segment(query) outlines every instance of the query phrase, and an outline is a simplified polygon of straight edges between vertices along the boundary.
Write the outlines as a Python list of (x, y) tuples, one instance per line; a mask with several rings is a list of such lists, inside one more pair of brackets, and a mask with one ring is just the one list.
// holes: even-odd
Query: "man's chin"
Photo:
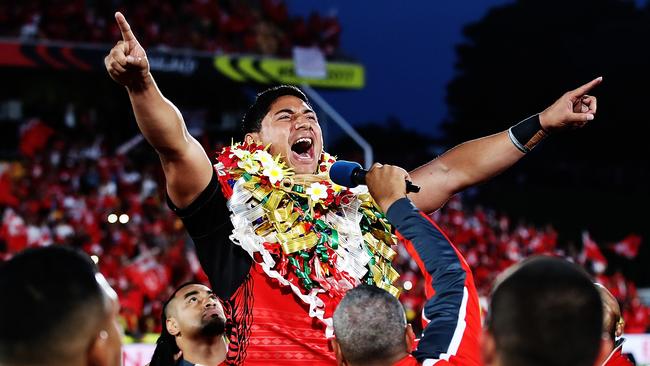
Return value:
[(213, 336), (217, 336), (223, 334), (225, 330), (225, 320), (219, 317), (215, 317), (207, 320), (201, 329), (201, 334), (208, 337)]
[(291, 168), (293, 168), (294, 172), (297, 174), (312, 174), (316, 173), (317, 166), (316, 161), (305, 162), (301, 161), (291, 161), (290, 159), (289, 164)]
[(315, 174), (316, 172), (316, 168), (311, 166), (306, 166), (308, 167), (303, 166), (301, 167), (294, 167), (294, 172), (297, 174)]

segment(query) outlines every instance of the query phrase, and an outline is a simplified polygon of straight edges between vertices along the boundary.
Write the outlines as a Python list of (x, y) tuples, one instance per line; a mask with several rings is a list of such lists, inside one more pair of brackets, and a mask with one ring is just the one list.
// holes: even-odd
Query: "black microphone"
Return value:
[[(339, 160), (332, 165), (329, 172), (330, 179), (335, 183), (342, 186), (352, 188), (361, 184), (365, 186), (365, 178), (368, 171), (362, 168), (362, 166), (358, 163), (349, 161)], [(414, 184), (410, 181), (406, 179), (406, 191), (416, 193), (420, 191), (420, 187)]]

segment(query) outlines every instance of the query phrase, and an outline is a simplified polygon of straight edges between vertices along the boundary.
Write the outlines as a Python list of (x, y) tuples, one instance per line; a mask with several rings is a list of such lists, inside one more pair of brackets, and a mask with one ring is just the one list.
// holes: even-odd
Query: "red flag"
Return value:
[(0, 228), (0, 237), (5, 240), (8, 253), (14, 254), (19, 252), (26, 248), (28, 244), (28, 239), (27, 226), (21, 216), (11, 209), (7, 209), (2, 218), (2, 222)]
[(597, 274), (603, 273), (607, 267), (607, 261), (596, 242), (590, 237), (589, 233), (585, 231), (582, 235), (583, 247), (582, 251), (579, 257), (579, 262), (583, 265), (590, 261), (593, 271)]
[(153, 256), (149, 253), (144, 253), (139, 256), (129, 265), (125, 268), (125, 272), (130, 281), (150, 298), (156, 298), (165, 288), (169, 282), (169, 275), (164, 266), (157, 262)]
[(17, 207), (20, 202), (18, 198), (13, 194), (12, 189), (14, 183), (8, 173), (9, 172), (2, 172), (3, 168), (4, 167), (0, 166), (0, 205), (7, 205), (13, 207)]
[(36, 153), (44, 148), (51, 135), (54, 133), (54, 130), (44, 123), (37, 119), (33, 119), (21, 127), (20, 132), (20, 138), (19, 149), (24, 156), (31, 157)]
[(635, 234), (630, 234), (622, 240), (609, 246), (615, 253), (626, 258), (630, 259), (634, 259), (638, 254), (639, 248), (641, 244), (641, 237)]

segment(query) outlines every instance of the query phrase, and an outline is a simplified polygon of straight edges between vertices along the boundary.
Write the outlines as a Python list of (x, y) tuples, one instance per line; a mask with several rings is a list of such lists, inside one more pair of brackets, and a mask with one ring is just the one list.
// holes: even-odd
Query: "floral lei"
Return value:
[(223, 193), (227, 199), (234, 229), (229, 239), (247, 251), (271, 278), (277, 279), (281, 285), (290, 287), (297, 296), (309, 306), (309, 315), (323, 321), (328, 327), (328, 335), (331, 335), (331, 313), (347, 290), (363, 283), (380, 287), (398, 297), (399, 291), (392, 283), (400, 276), (390, 264), (396, 253), (391, 247), (397, 241), (384, 215), (364, 188), (352, 190), (335, 184), (329, 180), (328, 171), (336, 159), (326, 152), (321, 153), (317, 175), (297, 175), (278, 157), (273, 158), (264, 146), (253, 143), (234, 143), (218, 154), (215, 166)]

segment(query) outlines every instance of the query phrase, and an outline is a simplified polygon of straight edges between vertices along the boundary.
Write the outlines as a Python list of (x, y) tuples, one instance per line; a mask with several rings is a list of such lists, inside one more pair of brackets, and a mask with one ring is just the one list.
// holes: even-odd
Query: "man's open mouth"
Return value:
[(294, 142), (291, 146), (291, 150), (293, 153), (295, 159), (299, 161), (310, 161), (314, 158), (313, 147), (313, 139), (310, 137), (301, 137)]

